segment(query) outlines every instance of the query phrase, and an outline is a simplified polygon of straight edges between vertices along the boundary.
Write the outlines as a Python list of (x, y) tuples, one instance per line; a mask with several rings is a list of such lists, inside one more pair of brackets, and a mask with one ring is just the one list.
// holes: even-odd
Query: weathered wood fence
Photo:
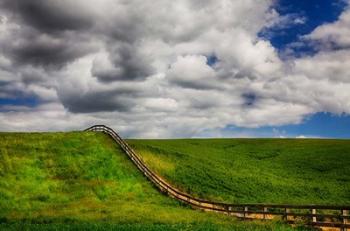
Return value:
[(341, 206), (337, 205), (300, 205), (278, 204), (234, 204), (215, 202), (193, 197), (190, 195), (179, 190), (167, 182), (148, 168), (144, 162), (126, 142), (112, 129), (104, 125), (96, 125), (84, 130), (87, 131), (93, 131), (106, 133), (116, 141), (141, 172), (161, 191), (178, 200), (188, 204), (195, 208), (207, 211), (213, 211), (230, 215), (243, 219), (262, 219), (266, 220), (270, 219), (281, 218), (290, 224), (302, 224), (320, 227), (336, 227), (343, 231), (345, 231), (350, 228), (350, 214), (349, 216), (350, 205), (345, 205)]

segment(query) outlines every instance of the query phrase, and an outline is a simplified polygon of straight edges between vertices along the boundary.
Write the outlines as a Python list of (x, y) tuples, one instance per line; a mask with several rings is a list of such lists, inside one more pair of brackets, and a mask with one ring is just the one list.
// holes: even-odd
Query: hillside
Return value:
[(150, 167), (167, 180), (182, 190), (199, 197), (219, 201), (245, 203), (279, 203), (302, 204), (350, 204), (350, 140), (293, 139), (181, 139), (177, 140), (129, 140), (128, 142)]
[(106, 135), (100, 133), (86, 132), (72, 132), (68, 133), (0, 133), (0, 230), (23, 230), (25, 225), (26, 230), (138, 230), (239, 230), (293, 230), (288, 226), (270, 222), (265, 223), (253, 222), (241, 222), (224, 215), (209, 213), (193, 210), (158, 192), (140, 173), (116, 144)]

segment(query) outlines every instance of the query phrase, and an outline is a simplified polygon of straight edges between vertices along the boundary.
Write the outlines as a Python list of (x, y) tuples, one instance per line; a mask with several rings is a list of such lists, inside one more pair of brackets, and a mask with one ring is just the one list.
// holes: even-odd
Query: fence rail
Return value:
[(346, 231), (350, 226), (350, 214), (349, 216), (350, 205), (301, 205), (279, 204), (252, 204), (254, 203), (235, 204), (215, 202), (194, 197), (186, 193), (181, 191), (173, 186), (158, 175), (148, 168), (144, 162), (126, 142), (112, 129), (104, 125), (95, 125), (85, 130), (88, 131), (102, 132), (107, 134), (116, 142), (117, 142), (124, 151), (140, 171), (159, 189), (164, 193), (195, 208), (207, 211), (213, 211), (230, 215), (245, 219), (262, 219), (266, 220), (280, 217), (288, 223), (293, 224), (300, 223), (313, 226), (324, 227), (336, 227), (343, 231)]

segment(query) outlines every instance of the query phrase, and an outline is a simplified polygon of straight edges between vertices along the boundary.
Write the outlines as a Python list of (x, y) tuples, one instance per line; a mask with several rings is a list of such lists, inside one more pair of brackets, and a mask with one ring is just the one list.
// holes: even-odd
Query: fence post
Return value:
[[(347, 216), (349, 213), (349, 211), (347, 210), (342, 210), (342, 214), (343, 216)], [(345, 226), (348, 222), (348, 219), (343, 217), (342, 220), (342, 222)], [(348, 228), (345, 227), (341, 228), (341, 231), (347, 231), (347, 229)]]
[(267, 216), (266, 212), (268, 211), (268, 208), (267, 207), (263, 207), (263, 213), (264, 211), (263, 217), (264, 221), (266, 218), (266, 214)]
[(244, 208), (243, 217), (246, 218), (246, 212), (248, 211), (248, 207), (246, 205)]
[(311, 212), (313, 216), (312, 217), (312, 222), (317, 222), (317, 217), (313, 215), (316, 215), (316, 209), (312, 209)]
[(290, 209), (289, 208), (285, 208), (285, 216), (284, 217), (285, 221), (288, 221), (288, 214), (290, 211)]
[(228, 206), (227, 210), (228, 208), (228, 215), (232, 215), (231, 214), (232, 207), (230, 206)]

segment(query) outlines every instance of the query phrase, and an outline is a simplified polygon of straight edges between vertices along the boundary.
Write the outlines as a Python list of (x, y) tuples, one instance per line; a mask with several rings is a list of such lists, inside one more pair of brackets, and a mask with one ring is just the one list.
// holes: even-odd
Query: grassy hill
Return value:
[(146, 163), (159, 174), (182, 190), (202, 198), (220, 201), (244, 203), (280, 203), (303, 204), (350, 204), (350, 140), (293, 139), (181, 139), (177, 140), (132, 140), (128, 141), (138, 154), (142, 156)]
[[(72, 132), (70, 133), (0, 133), (0, 230), (253, 230), (292, 230), (292, 227), (272, 222), (241, 222), (224, 215), (193, 210), (158, 192), (140, 173), (132, 163), (114, 142), (106, 135), (100, 133), (86, 132)], [(154, 158), (163, 162), (153, 162), (148, 159), (152, 166), (162, 163), (162, 168), (155, 168), (168, 176), (164, 167), (169, 166), (169, 172), (176, 170), (169, 158), (176, 159), (170, 148), (170, 155), (155, 152)], [(195, 169), (192, 173), (187, 170), (182, 174), (188, 174), (189, 180), (202, 173)], [(143, 141), (133, 141), (133, 144), (138, 143), (145, 148), (149, 146)], [(158, 144), (165, 150), (168, 146)], [(153, 140), (152, 147), (157, 143)]]

